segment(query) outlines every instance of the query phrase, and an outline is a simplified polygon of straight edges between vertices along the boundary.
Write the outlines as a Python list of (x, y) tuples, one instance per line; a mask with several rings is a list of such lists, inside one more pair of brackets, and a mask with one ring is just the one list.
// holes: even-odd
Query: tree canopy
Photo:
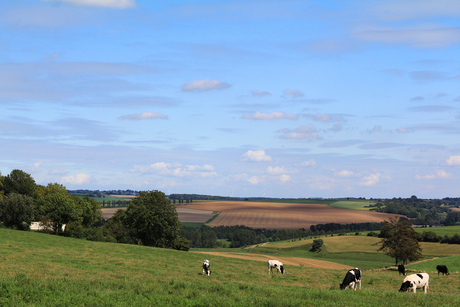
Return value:
[(15, 229), (20, 230), (24, 230), (28, 229), (34, 217), (34, 201), (32, 197), (25, 195), (14, 193), (10, 193), (2, 198), (0, 201), (0, 220), (6, 227)]
[(164, 193), (160, 191), (155, 190), (153, 191), (142, 191), (130, 202), (126, 211), (126, 216), (125, 221), (135, 237), (141, 241), (143, 245), (158, 247), (173, 247), (175, 241), (178, 237), (179, 231), (181, 227), (177, 212), (174, 205), (169, 204), (168, 199)]
[(417, 239), (417, 234), (408, 221), (400, 221), (396, 218), (390, 218), (390, 221), (384, 221), (382, 227), (380, 235), (383, 238), (376, 244), (382, 244), (378, 251), (382, 251), (389, 256), (395, 259), (396, 266), (400, 260), (406, 265), (409, 261), (417, 261), (421, 256), (422, 250)]

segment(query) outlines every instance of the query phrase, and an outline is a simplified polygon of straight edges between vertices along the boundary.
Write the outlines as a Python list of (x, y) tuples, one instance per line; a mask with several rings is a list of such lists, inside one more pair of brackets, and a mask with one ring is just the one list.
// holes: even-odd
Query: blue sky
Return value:
[(70, 189), (115, 189), (160, 190), (166, 193), (192, 193), (231, 196), (302, 197), (409, 197), (413, 195), (423, 198), (459, 197), (460, 157), (460, 4), (457, 0), (337, 1), (183, 1), (100, 0), (20, 0), (0, 2), (0, 170), (3, 176), (17, 168), (27, 172), (40, 184), (59, 182)]

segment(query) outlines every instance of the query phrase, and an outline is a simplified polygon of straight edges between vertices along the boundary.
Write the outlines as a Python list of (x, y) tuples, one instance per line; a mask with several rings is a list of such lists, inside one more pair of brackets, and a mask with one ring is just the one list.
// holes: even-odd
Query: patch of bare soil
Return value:
[[(286, 265), (303, 266), (308, 267), (330, 269), (347, 270), (352, 267), (345, 265), (327, 261), (321, 260), (302, 258), (292, 257), (276, 257), (275, 259), (280, 261)], [(274, 258), (273, 256), (265, 255), (256, 255), (235, 253), (217, 252), (209, 252), (201, 251), (195, 253), (200, 253), (212, 255), (225, 257), (242, 259), (259, 261), (263, 261), (265, 262)]]
[(214, 211), (221, 211), (218, 217), (209, 224), (211, 226), (225, 226), (244, 225), (254, 228), (277, 229), (298, 229), (303, 228), (308, 229), (311, 225), (331, 223), (347, 224), (356, 223), (375, 222), (379, 223), (390, 218), (399, 215), (384, 213), (337, 208), (322, 204), (302, 204), (282, 203), (227, 201), (211, 202), (196, 203), (186, 206), (187, 208), (194, 209)]

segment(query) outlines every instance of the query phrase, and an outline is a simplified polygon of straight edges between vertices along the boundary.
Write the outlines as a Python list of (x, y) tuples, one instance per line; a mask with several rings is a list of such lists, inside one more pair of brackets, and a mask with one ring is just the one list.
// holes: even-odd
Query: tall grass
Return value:
[[(432, 274), (429, 295), (396, 293), (402, 280), (395, 271), (364, 270), (363, 275), (363, 291), (339, 291), (338, 286), (344, 277), (345, 271), (294, 266), (288, 267), (285, 275), (278, 274), (268, 275), (265, 261), (252, 261), (148, 247), (87, 241), (44, 234), (0, 229), (0, 306), (250, 306), (446, 306), (459, 306), (460, 300), (457, 294), (460, 282), (453, 274), (448, 279)], [(211, 261), (211, 276), (202, 276), (201, 264), (205, 256)], [(361, 261), (357, 259), (354, 266), (361, 266)]]

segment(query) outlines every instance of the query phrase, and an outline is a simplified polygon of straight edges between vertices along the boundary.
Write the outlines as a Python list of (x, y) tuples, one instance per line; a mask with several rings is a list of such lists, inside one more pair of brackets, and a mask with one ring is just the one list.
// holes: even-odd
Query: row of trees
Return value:
[(42, 226), (54, 233), (72, 237), (94, 240), (145, 245), (149, 246), (173, 248), (187, 251), (190, 247), (190, 241), (179, 237), (179, 231), (181, 226), (176, 209), (169, 201), (165, 194), (159, 191), (141, 191), (128, 205), (126, 210), (118, 210), (114, 217), (102, 226), (101, 204), (90, 198), (70, 195), (64, 186), (56, 183), (51, 183), (46, 186), (37, 185), (31, 175), (19, 170), (13, 170), (10, 174), (4, 177), (0, 175), (0, 223), (5, 227), (20, 230), (29, 230), (32, 221), (39, 221)]
[(31, 175), (19, 170), (14, 170), (6, 176), (0, 176), (0, 193), (0, 222), (7, 227), (20, 230), (28, 230), (32, 221), (39, 221), (41, 225), (55, 233), (62, 232), (63, 225), (72, 222), (78, 223), (87, 228), (100, 226), (102, 219), (100, 206), (95, 200), (88, 198), (75, 197), (69, 194), (64, 186), (56, 183), (51, 183), (46, 186), (37, 185)]
[(418, 199), (415, 195), (410, 198), (397, 198), (380, 200), (375, 204), (368, 206), (373, 210), (379, 212), (392, 213), (404, 215), (411, 219), (411, 223), (417, 225), (434, 225), (443, 223), (443, 218), (450, 210), (449, 208), (443, 205), (449, 201), (445, 201), (437, 199)]

